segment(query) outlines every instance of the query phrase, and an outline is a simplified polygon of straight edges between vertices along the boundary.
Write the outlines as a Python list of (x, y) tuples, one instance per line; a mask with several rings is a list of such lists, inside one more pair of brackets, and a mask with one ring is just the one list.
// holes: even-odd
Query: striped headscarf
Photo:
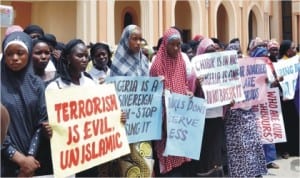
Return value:
[(120, 42), (119, 43), (113, 59), (111, 67), (110, 76), (148, 76), (149, 74), (148, 64), (148, 60), (146, 56), (142, 53), (142, 49), (137, 53), (133, 54), (130, 50), (129, 45), (129, 40), (130, 36), (138, 29), (139, 31), (140, 29), (141, 28), (136, 25), (128, 25), (123, 31)]
[(186, 94), (187, 86), (186, 71), (186, 67), (185, 63), (181, 54), (181, 49), (179, 49), (178, 54), (176, 58), (174, 58), (168, 55), (167, 50), (167, 44), (173, 39), (180, 39), (180, 35), (178, 31), (172, 28), (169, 28), (164, 34), (162, 43), (157, 53), (156, 58), (150, 70), (150, 75), (153, 76), (164, 76), (165, 80), (164, 81), (164, 87), (174, 92), (182, 94)]

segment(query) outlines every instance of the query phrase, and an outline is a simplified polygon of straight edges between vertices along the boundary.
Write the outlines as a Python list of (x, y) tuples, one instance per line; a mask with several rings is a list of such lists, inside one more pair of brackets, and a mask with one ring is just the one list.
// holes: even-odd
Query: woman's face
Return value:
[(84, 72), (86, 69), (88, 62), (88, 50), (86, 46), (84, 44), (80, 43), (73, 47), (73, 48), (71, 52), (72, 53), (68, 55), (68, 59), (67, 59), (70, 63), (70, 70), (72, 70), (77, 73), (80, 72)]
[(269, 49), (270, 56), (273, 57), (277, 57), (279, 54), (279, 49), (277, 47), (273, 47)]
[(209, 53), (216, 52), (215, 46), (213, 45), (211, 45), (207, 47), (205, 51), (205, 53)]
[(175, 58), (177, 57), (180, 51), (181, 45), (181, 40), (179, 39), (174, 39), (170, 40), (167, 44), (166, 49), (167, 47), (167, 53), (170, 57)]
[(39, 69), (40, 69), (44, 70), (49, 62), (50, 58), (50, 49), (48, 44), (44, 42), (38, 42), (33, 48), (32, 52), (32, 56), (33, 64), (34, 68)]
[(292, 57), (296, 55), (297, 52), (295, 43), (293, 42), (292, 41), (291, 47), (288, 49), (287, 54), (288, 57)]
[(107, 65), (108, 61), (108, 53), (105, 49), (101, 48), (98, 48), (95, 53), (94, 56), (92, 56), (95, 67), (96, 65), (98, 68), (102, 68), (102, 67)]
[(135, 29), (132, 33), (129, 38), (128, 45), (129, 43), (129, 48), (133, 53), (137, 53), (139, 52), (141, 48), (142, 36), (141, 30), (137, 28), (138, 29)]
[(29, 55), (27, 51), (24, 47), (19, 44), (10, 44), (5, 51), (4, 55), (5, 57), (5, 62), (9, 69), (13, 71), (19, 71), (21, 70), (27, 65), (28, 61)]

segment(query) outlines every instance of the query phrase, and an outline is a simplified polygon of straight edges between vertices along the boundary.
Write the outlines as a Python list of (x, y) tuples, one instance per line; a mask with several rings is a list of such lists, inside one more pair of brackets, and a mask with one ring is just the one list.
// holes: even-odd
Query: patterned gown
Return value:
[(257, 128), (257, 123), (255, 118), (255, 114), (251, 110), (236, 109), (228, 111), (225, 123), (225, 130), (227, 151), (228, 161), (228, 173), (230, 177), (251, 177), (263, 175), (267, 173), (266, 163), (263, 149)]

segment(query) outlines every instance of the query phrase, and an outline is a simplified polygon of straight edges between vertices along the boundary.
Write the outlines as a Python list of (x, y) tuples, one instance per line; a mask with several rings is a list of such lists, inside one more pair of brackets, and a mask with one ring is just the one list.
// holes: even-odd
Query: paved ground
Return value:
[(279, 177), (286, 178), (300, 178), (300, 157), (291, 157), (288, 159), (279, 159), (275, 161), (273, 161), (281, 167), (278, 169), (268, 169), (268, 175), (262, 177), (270, 178), (274, 177), (275, 178)]

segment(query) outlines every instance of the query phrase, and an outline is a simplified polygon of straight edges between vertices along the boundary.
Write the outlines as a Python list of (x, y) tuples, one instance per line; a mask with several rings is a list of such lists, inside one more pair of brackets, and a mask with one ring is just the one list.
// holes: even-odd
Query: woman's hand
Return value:
[(280, 86), (280, 83), (278, 82), (282, 82), (284, 80), (283, 76), (279, 76), (281, 77), (277, 77), (275, 81), (271, 83), (271, 87), (276, 87)]
[(233, 107), (235, 103), (235, 102), (234, 98), (229, 104), (229, 107)]
[(98, 80), (99, 84), (101, 84), (105, 83), (105, 78), (99, 78)]
[(44, 133), (47, 137), (48, 138), (50, 139), (52, 136), (53, 132), (52, 128), (49, 124), (48, 122), (42, 122), (42, 128)]
[(31, 177), (33, 176), (35, 171), (40, 167), (40, 163), (32, 156), (26, 156), (21, 153), (22, 152), (16, 151), (12, 158), (12, 162), (13, 160), (20, 168), (20, 173), (19, 171), (18, 177)]
[(192, 92), (188, 90), (187, 89), (186, 93), (188, 96), (193, 97), (194, 96), (193, 92)]
[(198, 76), (197, 79), (198, 80), (200, 84), (204, 81), (204, 76)]
[(40, 165), (39, 161), (38, 161), (32, 156), (27, 156), (25, 157), (24, 157), (20, 165), (19, 164), (20, 168), (20, 171), (18, 177), (30, 177), (34, 176), (35, 171), (40, 167)]
[(121, 118), (120, 119), (121, 123), (125, 124), (127, 119), (127, 113), (122, 111), (121, 114)]
[(161, 75), (159, 76), (158, 76), (162, 82), (165, 80), (165, 77)]

